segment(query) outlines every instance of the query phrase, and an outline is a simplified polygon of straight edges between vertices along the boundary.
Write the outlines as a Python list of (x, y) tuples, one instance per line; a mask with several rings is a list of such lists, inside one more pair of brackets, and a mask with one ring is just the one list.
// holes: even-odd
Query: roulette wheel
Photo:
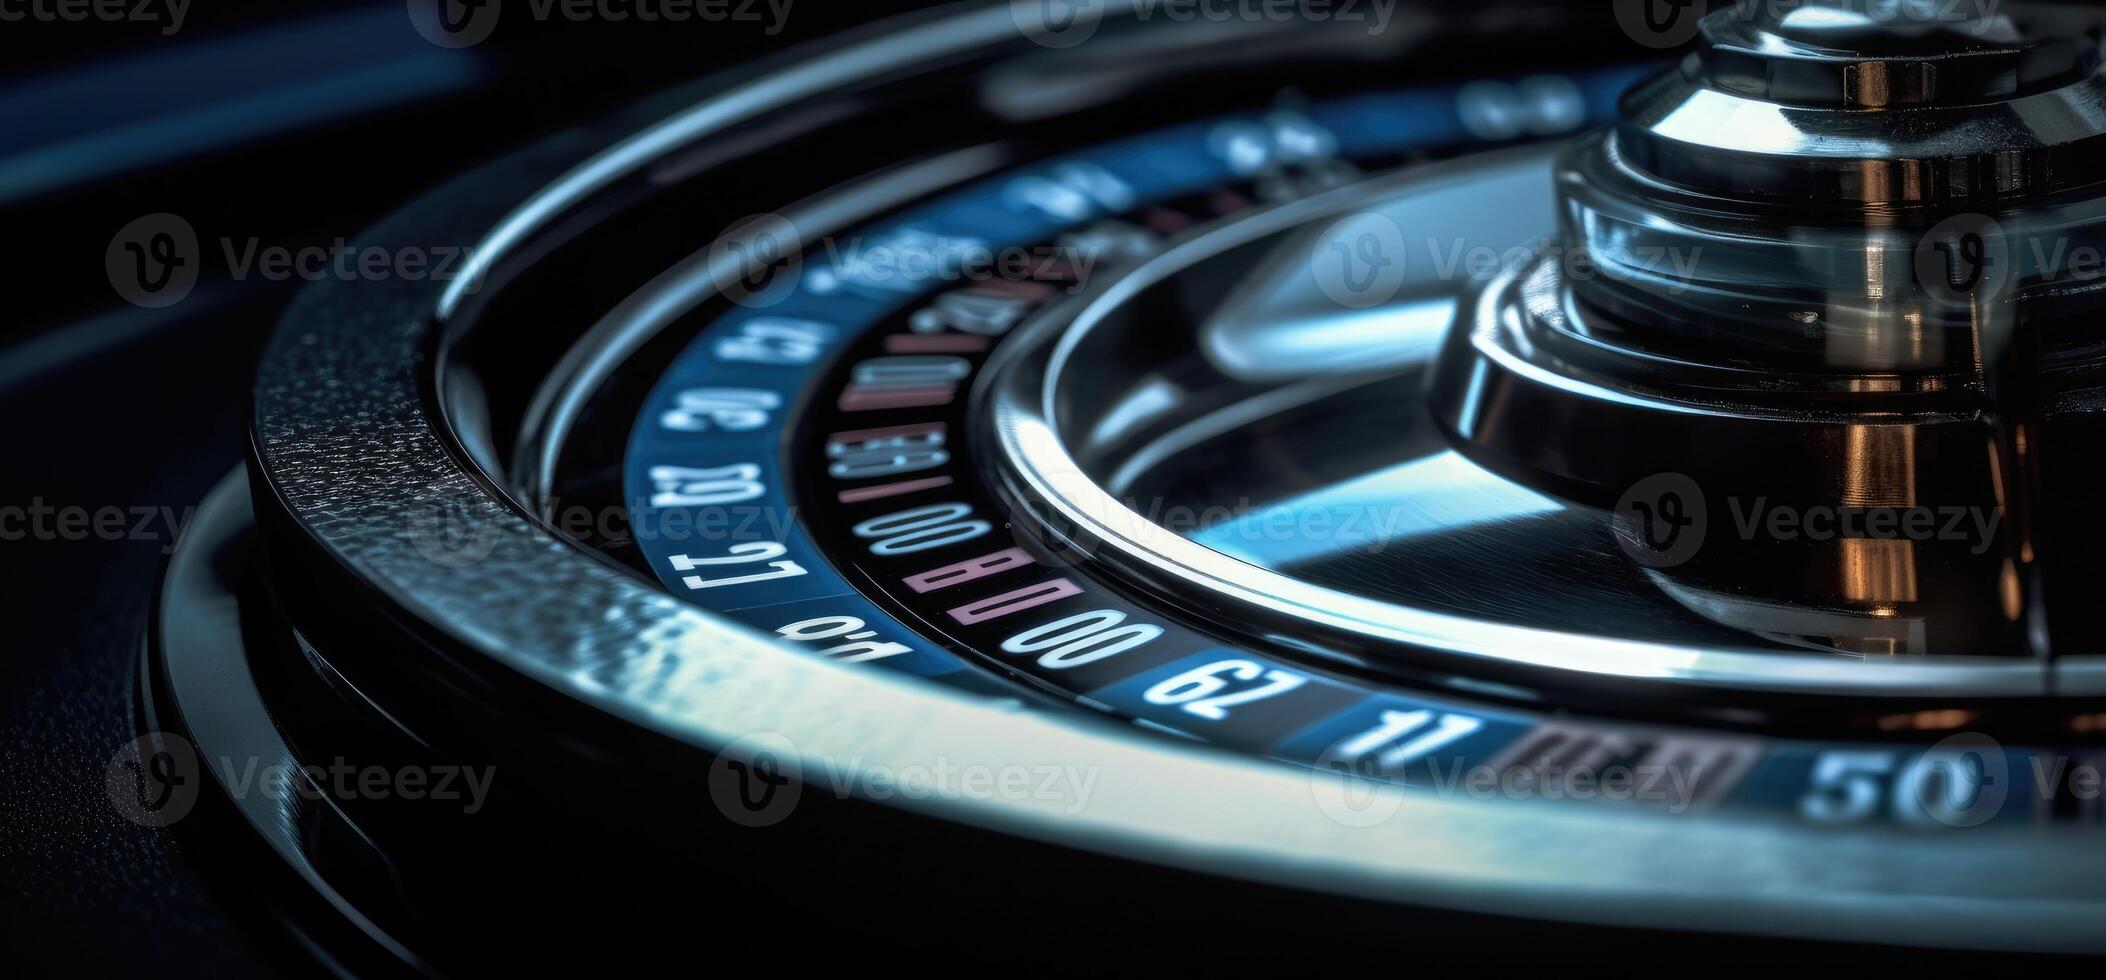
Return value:
[[(788, 49), (501, 155), (404, 202), (345, 252), (390, 261), (437, 242), (475, 242), (441, 272), (320, 277), (290, 297), (249, 376), (245, 458), (206, 495), (157, 576), (102, 805), (165, 834), (253, 941), (340, 972), (439, 972), (689, 955), (755, 942), (800, 956), (890, 950), (1004, 967), (1063, 951), (1175, 961), (1325, 957), (1576, 961), (1612, 949), (1750, 960), (2098, 952), (2106, 860), (2097, 840), (2106, 676), (2088, 588), (2102, 339), (2097, 333), (2106, 118), (2096, 10), (2054, 3), (1206, 5), (1038, 0), (929, 9)], [(441, 7), (441, 37), (468, 38), (477, 8)]]

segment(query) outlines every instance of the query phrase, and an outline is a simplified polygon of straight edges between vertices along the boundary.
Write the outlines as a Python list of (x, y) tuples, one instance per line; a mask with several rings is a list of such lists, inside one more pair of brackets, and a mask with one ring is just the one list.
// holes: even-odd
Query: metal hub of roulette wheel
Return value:
[[(2095, 952), (2106, 870), (2096, 836), (2106, 648), (2089, 600), (2102, 533), (2089, 501), (2105, 338), (2095, 328), (2106, 109), (2094, 12), (2080, 6), (1829, 3), (1725, 7), (1676, 40), (1646, 5), (1405, 8), (1384, 32), (1350, 21), (1166, 20), (1149, 5), (1017, 3), (939, 13), (821, 46), (510, 156), (444, 185), (370, 232), (371, 243), (480, 239), (471, 267), (452, 281), (321, 283), (287, 312), (257, 371), (250, 465), (217, 490), (171, 561), (139, 679), (145, 728), (179, 735), (210, 788), (182, 829), (195, 853), (250, 852), (288, 928), (334, 964), (436, 969), (684, 945), (788, 920), (854, 943), (1001, 949), (1044, 921), (1078, 941), (1247, 945), (1431, 930), (1592, 942), (1608, 926), (1656, 944), (1741, 940)], [(353, 764), (495, 771), (485, 809), (328, 792), (317, 766)], [(227, 784), (216, 758), (283, 760), (318, 792), (260, 795)]]

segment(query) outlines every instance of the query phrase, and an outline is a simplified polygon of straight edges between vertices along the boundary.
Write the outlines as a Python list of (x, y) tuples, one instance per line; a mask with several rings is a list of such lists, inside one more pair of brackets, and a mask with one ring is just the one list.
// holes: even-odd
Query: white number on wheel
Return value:
[(1887, 783), (1898, 761), (1892, 752), (1872, 751), (1842, 751), (1823, 753), (1814, 768), (1808, 790), (1801, 802), (1802, 813), (1809, 819), (1832, 823), (1857, 822), (1871, 817), (1884, 801)]
[(763, 495), (766, 489), (759, 480), (760, 467), (750, 463), (741, 463), (723, 467), (703, 468), (656, 466), (648, 471), (655, 490), (650, 503), (657, 507), (686, 507), (713, 506), (745, 502)]
[(709, 589), (806, 575), (806, 570), (794, 561), (777, 560), (788, 551), (785, 545), (771, 542), (752, 542), (732, 545), (725, 556), (699, 559), (685, 554), (670, 556), (669, 560), (675, 571), (688, 572), (710, 567), (742, 565), (766, 561), (771, 570), (722, 578), (712, 579), (697, 575), (684, 576), (682, 583), (691, 590)]
[(769, 365), (807, 365), (817, 360), (834, 331), (831, 326), (815, 321), (776, 317), (762, 317), (743, 323), (733, 335), (718, 339), (714, 349), (717, 359), (726, 362), (739, 362)]
[(660, 419), (663, 428), (681, 432), (707, 432), (714, 428), (731, 432), (750, 431), (769, 424), (771, 411), (780, 407), (781, 397), (772, 391), (737, 388), (695, 388), (680, 391), (676, 397), (676, 407), (663, 413)]
[(777, 633), (794, 642), (821, 645), (824, 641), (840, 640), (847, 641), (817, 649), (817, 655), (847, 663), (862, 663), (913, 652), (906, 645), (881, 639), (876, 631), (866, 629), (864, 620), (851, 616), (826, 616), (790, 623), (777, 629)]
[(1376, 726), (1339, 744), (1334, 751), (1335, 757), (1342, 762), (1355, 762), (1370, 757), (1381, 770), (1393, 770), (1410, 764), (1481, 729), (1482, 720), (1470, 716), (1420, 709), (1409, 711), (1384, 710)]
[(857, 537), (873, 541), (869, 548), (873, 554), (884, 556), (914, 553), (974, 539), (989, 532), (992, 526), (984, 520), (970, 519), (973, 509), (968, 504), (953, 502), (910, 509), (859, 523), (851, 529)]
[(1126, 613), (1116, 610), (1098, 610), (1062, 618), (1014, 635), (1003, 642), (1002, 650), (1016, 654), (1039, 653), (1037, 664), (1048, 669), (1069, 669), (1098, 661), (1146, 644), (1163, 634), (1162, 627), (1150, 624), (1119, 625), (1126, 619)]
[[(1229, 708), (1270, 698), (1298, 688), (1306, 682), (1305, 677), (1277, 669), (1267, 669), (1252, 661), (1235, 659), (1215, 662), (1169, 678), (1150, 688), (1144, 696), (1149, 703), (1162, 706), (1181, 705), (1184, 712), (1209, 720), (1220, 721), (1227, 718)], [(1234, 686), (1253, 682), (1254, 686), (1230, 690)]]

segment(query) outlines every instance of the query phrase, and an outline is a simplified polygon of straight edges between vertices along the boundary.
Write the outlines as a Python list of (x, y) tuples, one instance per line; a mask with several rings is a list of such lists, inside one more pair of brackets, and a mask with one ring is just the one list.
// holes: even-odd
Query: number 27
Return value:
[(806, 575), (806, 570), (795, 561), (777, 560), (788, 551), (785, 545), (771, 542), (750, 542), (730, 546), (727, 556), (708, 558), (697, 558), (686, 555), (671, 555), (669, 560), (675, 571), (688, 572), (712, 566), (734, 566), (766, 561), (770, 567), (769, 571), (712, 579), (697, 575), (689, 575), (682, 578), (683, 584), (693, 591)]

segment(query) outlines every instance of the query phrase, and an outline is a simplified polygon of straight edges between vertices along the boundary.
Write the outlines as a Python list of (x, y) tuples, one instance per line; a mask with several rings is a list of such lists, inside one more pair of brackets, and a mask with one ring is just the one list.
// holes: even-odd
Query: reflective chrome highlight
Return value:
[[(1633, 641), (1608, 630), (1592, 634), (1447, 614), (1320, 585), (1253, 564), (1200, 543), (1233, 529), (1217, 526), (1190, 538), (1150, 520), (1119, 497), (1134, 477), (1131, 467), (1106, 484), (1090, 477), (1097, 468), (1076, 455), (1103, 451), (1066, 431), (1062, 405), (1101, 403), (1101, 396), (1077, 395), (1100, 388), (1118, 339), (1095, 336), (1126, 304), (1184, 271), (1232, 250), (1301, 228), (1316, 227), (1374, 201), (1394, 213), (1407, 213), (1410, 203), (1460, 192), (1459, 183), (1503, 167), (1521, 181), (1530, 174), (1547, 192), (1551, 151), (1533, 150), (1485, 161), (1439, 166), (1289, 205), (1192, 238), (1130, 274), (1043, 319), (1003, 350), (979, 393), (989, 417), (987, 432), (1003, 453), (998, 475), (1064, 539), (1075, 541), (1116, 574), (1173, 595), (1197, 595), (1213, 609), (1227, 602), (1253, 622), (1287, 620), (1335, 642), (1388, 650), (1388, 657), (1425, 662), (1428, 655), (1460, 658), (1446, 663), (1459, 673), (1471, 673), (1469, 661), (1647, 682), (1668, 682), (1747, 691), (1856, 693), (1898, 696), (1961, 692), (1979, 695), (2028, 695), (2046, 691), (2041, 665), (1954, 656), (1934, 664), (1807, 655), (1714, 643), (1696, 645)], [(1515, 280), (1511, 274), (1490, 284), (1486, 295), (1499, 295)], [(1495, 316), (1500, 308), (1488, 302), (1474, 310), (1477, 317)]]

